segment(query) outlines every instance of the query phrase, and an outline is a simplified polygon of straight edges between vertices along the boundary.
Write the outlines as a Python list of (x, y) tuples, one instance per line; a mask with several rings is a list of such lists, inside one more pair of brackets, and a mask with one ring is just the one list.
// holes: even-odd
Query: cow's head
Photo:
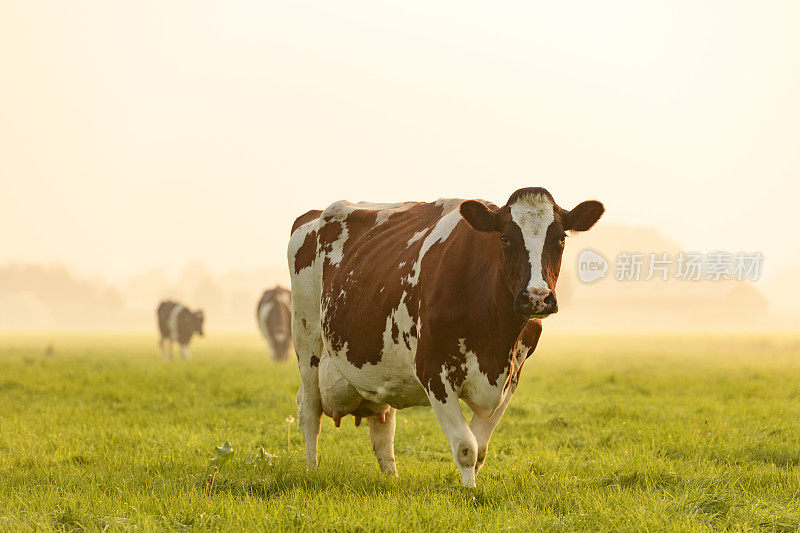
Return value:
[(204, 318), (204, 313), (201, 309), (192, 313), (192, 317), (193, 321), (194, 329), (200, 336), (204, 336), (203, 328)]
[(512, 194), (505, 206), (501, 208), (490, 208), (480, 201), (470, 200), (462, 202), (460, 206), (461, 214), (474, 230), (497, 233), (497, 244), (501, 249), (501, 268), (506, 286), (514, 298), (514, 308), (517, 313), (527, 318), (543, 318), (558, 311), (555, 289), (560, 269), (567, 231), (579, 232), (589, 230), (603, 214), (604, 208), (600, 202), (593, 200), (582, 202), (570, 211), (560, 208), (546, 189), (536, 187), (520, 189)]

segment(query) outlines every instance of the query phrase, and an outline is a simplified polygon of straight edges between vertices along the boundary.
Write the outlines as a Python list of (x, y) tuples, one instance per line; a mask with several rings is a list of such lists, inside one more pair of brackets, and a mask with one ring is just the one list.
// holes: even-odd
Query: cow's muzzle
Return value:
[(553, 291), (549, 290), (545, 292), (527, 291), (521, 291), (517, 296), (515, 300), (515, 311), (520, 315), (526, 318), (544, 318), (558, 311), (557, 301)]

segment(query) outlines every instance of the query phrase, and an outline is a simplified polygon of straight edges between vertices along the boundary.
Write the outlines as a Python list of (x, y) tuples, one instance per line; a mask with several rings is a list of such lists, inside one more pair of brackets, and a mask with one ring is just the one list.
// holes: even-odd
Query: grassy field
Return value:
[[(594, 530), (739, 529), (796, 530), (800, 525), (800, 337), (762, 335), (625, 337), (548, 335), (546, 331), (538, 352), (526, 365), (518, 392), (494, 437), (476, 489), (462, 489), (444, 437), (429, 408), (400, 411), (395, 447), (401, 478), (382, 477), (372, 454), (366, 423), (357, 429), (349, 416), (339, 430), (325, 417), (320, 443), (321, 467), (313, 472), (305, 470), (301, 433), (285, 419), (296, 414), (297, 369), (293, 364), (273, 365), (256, 335), (213, 335), (194, 344), (194, 360), (161, 362), (152, 335), (0, 335), (0, 529), (38, 528), (143, 529), (188, 528), (294, 530), (520, 530), (541, 529)], [(214, 448), (227, 440), (236, 450), (213, 472)], [(273, 461), (251, 461), (259, 447), (277, 456)]]

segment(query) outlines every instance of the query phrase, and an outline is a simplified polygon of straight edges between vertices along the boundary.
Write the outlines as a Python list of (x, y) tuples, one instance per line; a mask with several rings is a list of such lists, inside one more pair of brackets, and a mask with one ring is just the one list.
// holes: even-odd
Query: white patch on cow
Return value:
[(327, 219), (332, 218), (339, 220), (343, 220), (352, 212), (358, 210), (377, 211), (375, 225), (378, 226), (384, 223), (393, 215), (407, 210), (419, 204), (419, 202), (387, 203), (363, 202), (353, 203), (345, 200), (341, 200), (333, 204), (326, 209), (322, 216)]
[(518, 341), (513, 350), (511, 360), (511, 365), (506, 380), (511, 380), (506, 394), (512, 394), (516, 389), (521, 368), (527, 358), (530, 347), (526, 345), (522, 342)]
[(428, 231), (429, 227), (416, 233), (408, 240), (407, 245), (410, 246), (415, 242), (424, 237)]
[(317, 218), (300, 226), (292, 233), (287, 251), (291, 283), (292, 334), (294, 347), (298, 356), (300, 368), (309, 368), (311, 357), (321, 357), (319, 341), (321, 325), (320, 316), (321, 286), (321, 262), (316, 259), (307, 267), (303, 268), (296, 272), (295, 265), (295, 257), (299, 249), (303, 245), (308, 234), (319, 229), (320, 220)]
[(178, 328), (177, 323), (178, 315), (186, 308), (180, 304), (176, 304), (170, 313), (167, 322), (168, 329), (171, 340), (178, 340)]
[(392, 215), (405, 211), (419, 204), (416, 202), (406, 202), (406, 203), (391, 205), (387, 207), (380, 209), (377, 215), (375, 225), (378, 226), (386, 222)]
[[(292, 233), (287, 250), (287, 258), (291, 274), (295, 272), (295, 262), (296, 256), (299, 250), (305, 242), (305, 240), (309, 233), (318, 229), (319, 225), (319, 219), (315, 219), (300, 226)], [(309, 267), (304, 267), (301, 272), (307, 268)]]
[(528, 252), (531, 271), (529, 283), (527, 288), (528, 292), (548, 291), (549, 287), (543, 278), (542, 267), (542, 257), (547, 229), (554, 219), (553, 204), (545, 195), (528, 195), (519, 199), (510, 207), (512, 220), (518, 225), (522, 233), (525, 247)]
[(518, 341), (515, 348), (515, 352), (513, 360), (517, 366), (521, 366), (527, 358), (528, 351), (530, 350), (530, 347), (525, 345), (522, 341)]
[(343, 258), (343, 251), (344, 245), (349, 237), (349, 233), (347, 225), (342, 219), (340, 222), (341, 226), (341, 230), (339, 235), (335, 241), (331, 245), (331, 250), (327, 257), (330, 263), (335, 266), (338, 266)]
[(318, 381), (323, 409), (329, 416), (332, 416), (334, 410), (338, 411), (343, 414), (345, 414), (357, 408), (363, 399), (358, 392), (344, 377), (337, 369), (333, 358), (329, 357), (323, 357), (319, 364), (319, 376)]
[(470, 407), (476, 416), (484, 418), (491, 417), (497, 408), (502, 402), (505, 396), (504, 391), (507, 375), (507, 370), (499, 376), (495, 385), (491, 384), (486, 376), (480, 369), (477, 356), (474, 352), (466, 349), (466, 340), (462, 337), (459, 341), (459, 351), (465, 356), (466, 366), (466, 376), (459, 395)]
[[(386, 318), (380, 362), (376, 364), (367, 364), (357, 367), (347, 360), (347, 344), (340, 350), (333, 350), (326, 340), (325, 356), (335, 367), (339, 374), (367, 401), (376, 406), (387, 405), (398, 408), (428, 404), (427, 396), (423, 387), (416, 375), (414, 357), (416, 350), (417, 339), (410, 336), (410, 331), (415, 324), (403, 300), (406, 294), (401, 297), (401, 302)], [(350, 402), (350, 390), (335, 383), (328, 385), (323, 384), (323, 379), (339, 380), (328, 368), (325, 374), (320, 374), (320, 389), (328, 389), (329, 394), (339, 391), (342, 395), (341, 402), (333, 398), (324, 399), (326, 405), (344, 405)], [(392, 338), (392, 330), (395, 323), (398, 329), (397, 342)], [(404, 334), (407, 338), (410, 349), (406, 345)]]
[(425, 255), (433, 245), (439, 242), (444, 242), (450, 235), (462, 218), (458, 209), (454, 209), (445, 215), (441, 217), (437, 223), (426, 237), (419, 252), (418, 257), (410, 273), (405, 280), (415, 287), (418, 282), (420, 274), (422, 261)]
[(430, 398), (430, 405), (451, 447), (451, 451), (456, 465), (462, 475), (462, 484), (468, 487), (475, 487), (476, 466), (478, 446), (477, 440), (468, 425), (461, 410), (456, 392), (452, 390), (447, 379), (447, 369), (443, 368), (439, 376), (447, 391), (447, 396), (444, 402), (440, 401), (431, 393)]
[(266, 325), (268, 317), (274, 306), (274, 301), (270, 301), (263, 304), (259, 310), (259, 324), (262, 328), (262, 331), (266, 337), (267, 334)]
[(267, 320), (270, 313), (274, 307), (274, 302), (270, 301), (261, 306), (259, 310), (259, 315), (258, 324), (264, 338), (267, 343), (270, 353), (273, 357), (276, 352), (276, 348), (273, 341), (267, 326)]
[(454, 198), (440, 198), (433, 204), (439, 207), (443, 207), (443, 214), (453, 210), (458, 208), (463, 201), (462, 199)]
[[(366, 364), (358, 368), (339, 354), (331, 359), (336, 368), (363, 398), (375, 404), (388, 404), (396, 408), (424, 405), (428, 403), (426, 394), (416, 375), (412, 353), (406, 347), (401, 336), (398, 344), (393, 343), (391, 336), (391, 318), (387, 318), (387, 324), (384, 333), (384, 347), (381, 361), (376, 364)], [(412, 347), (416, 347), (416, 339), (409, 339), (410, 344), (413, 340)]]
[[(386, 320), (386, 326), (383, 335), (383, 347), (382, 358), (395, 356), (394, 351), (401, 357), (406, 356), (413, 365), (413, 357), (416, 352), (417, 339), (410, 335), (412, 328), (416, 325), (408, 310), (405, 300), (407, 296), (405, 292), (402, 293), (398, 307), (392, 310)], [(392, 337), (392, 328), (393, 324), (397, 326), (398, 332), (396, 343)], [(406, 345), (405, 338), (407, 338), (410, 349)]]

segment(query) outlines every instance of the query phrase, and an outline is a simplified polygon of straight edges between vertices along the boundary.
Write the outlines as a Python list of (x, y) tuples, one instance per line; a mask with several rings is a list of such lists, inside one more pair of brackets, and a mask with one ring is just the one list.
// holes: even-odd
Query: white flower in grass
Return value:
[(218, 466), (227, 461), (233, 453), (234, 449), (232, 445), (227, 441), (223, 445), (215, 447), (215, 455), (210, 461), (210, 465), (214, 466)]

